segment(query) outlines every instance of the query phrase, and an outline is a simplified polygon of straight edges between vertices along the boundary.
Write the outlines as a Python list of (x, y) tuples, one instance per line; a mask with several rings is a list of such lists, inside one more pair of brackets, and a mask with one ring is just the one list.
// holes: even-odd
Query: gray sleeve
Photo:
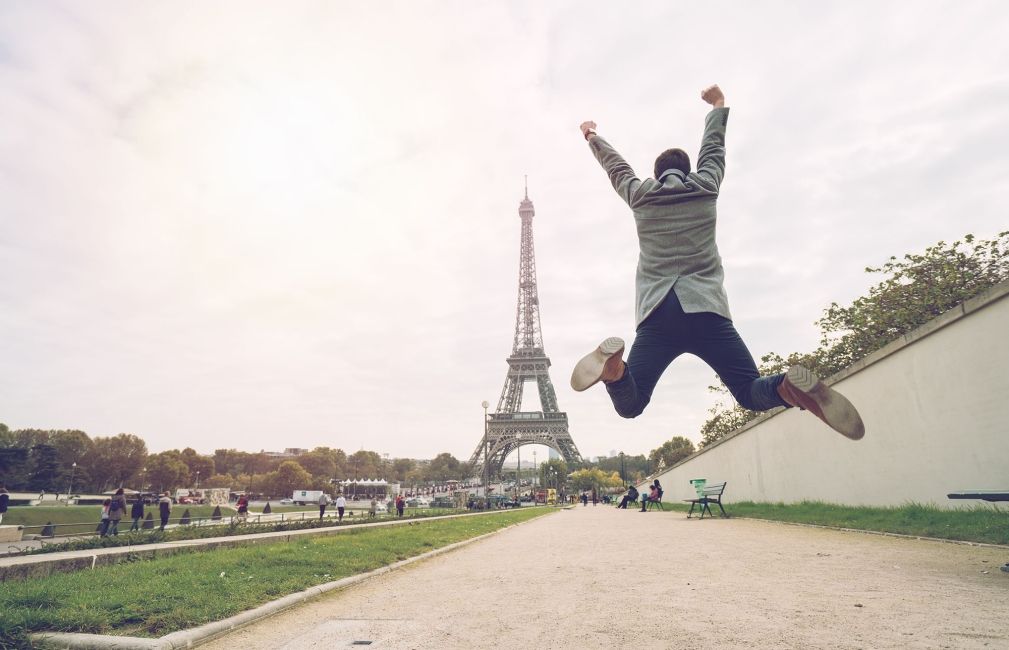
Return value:
[(598, 161), (608, 175), (615, 190), (627, 204), (631, 205), (633, 196), (642, 183), (636, 176), (633, 169), (611, 145), (601, 137), (597, 135), (589, 140), (589, 146)]
[(714, 108), (706, 117), (704, 133), (697, 166), (697, 175), (712, 185), (717, 192), (724, 176), (725, 168), (725, 134), (729, 108)]

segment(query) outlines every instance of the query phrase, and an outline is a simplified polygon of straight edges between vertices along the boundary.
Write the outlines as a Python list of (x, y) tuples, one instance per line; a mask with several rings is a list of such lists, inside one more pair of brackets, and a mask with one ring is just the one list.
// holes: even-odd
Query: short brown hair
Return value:
[(677, 148), (672, 149), (668, 149), (660, 154), (655, 161), (654, 172), (656, 180), (665, 171), (672, 169), (677, 169), (681, 171), (685, 174), (690, 174), (691, 166), (689, 155), (681, 149)]

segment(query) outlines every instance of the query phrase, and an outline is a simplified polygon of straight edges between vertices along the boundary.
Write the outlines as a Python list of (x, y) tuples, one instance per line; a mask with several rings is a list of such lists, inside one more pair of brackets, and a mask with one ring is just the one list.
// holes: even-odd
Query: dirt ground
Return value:
[(1009, 550), (894, 538), (735, 519), (688, 520), (683, 513), (623, 511), (600, 505), (559, 512), (510, 529), (486, 540), (335, 593), (243, 629), (203, 647), (249, 650), (366, 647), (378, 649), (525, 648), (1009, 648), (1009, 576), (998, 568), (1009, 560)]

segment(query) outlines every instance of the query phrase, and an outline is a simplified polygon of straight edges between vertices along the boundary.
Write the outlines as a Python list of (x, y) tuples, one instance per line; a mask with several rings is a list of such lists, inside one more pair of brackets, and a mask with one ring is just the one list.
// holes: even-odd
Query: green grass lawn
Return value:
[[(949, 510), (925, 505), (913, 504), (891, 507), (848, 506), (821, 502), (803, 502), (792, 504), (744, 502), (731, 503), (722, 504), (730, 516), (746, 517), (796, 523), (800, 523), (964, 541), (1009, 545), (1009, 508), (997, 509), (988, 505), (979, 505), (969, 509)], [(689, 504), (667, 503), (665, 509), (683, 513), (689, 509)], [(716, 516), (720, 514), (716, 504), (711, 507)]]
[(26, 633), (41, 631), (73, 631), (142, 636), (157, 636), (224, 618), (306, 588), (364, 572), (462, 540), (555, 511), (547, 508), (534, 508), (477, 517), (420, 521), (411, 525), (376, 529), (361, 529), (334, 536), (215, 550), (201, 551), (18, 582), (5, 582), (0, 592), (0, 646), (21, 647), (27, 643)]
[[(28, 527), (39, 527), (51, 523), (57, 525), (56, 535), (93, 533), (100, 520), (100, 506), (93, 506), (18, 506), (9, 508), (3, 519), (3, 525), (22, 525)], [(171, 516), (173, 520), (181, 517), (187, 508), (192, 518), (210, 518), (216, 506), (184, 505), (175, 504)], [(157, 521), (159, 517), (157, 506), (147, 505), (144, 510), (153, 514), (153, 518)], [(222, 516), (228, 517), (236, 513), (233, 509), (221, 506)], [(127, 530), (132, 523), (128, 509), (125, 517), (120, 523), (120, 529), (125, 521)], [(33, 528), (25, 531), (29, 534), (39, 534), (40, 530)]]

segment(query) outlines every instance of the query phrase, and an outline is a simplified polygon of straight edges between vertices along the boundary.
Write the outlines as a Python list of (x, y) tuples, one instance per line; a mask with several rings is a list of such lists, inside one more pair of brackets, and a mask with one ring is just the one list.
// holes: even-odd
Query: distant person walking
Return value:
[(372, 497), (370, 503), (369, 517), (376, 517), (377, 511), (377, 501), (375, 497)]
[(319, 519), (322, 520), (324, 516), (326, 508), (329, 503), (329, 498), (326, 493), (322, 493), (319, 498), (318, 502), (319, 510)]
[(132, 524), (129, 532), (140, 530), (140, 522), (143, 518), (145, 513), (144, 500), (142, 496), (138, 495), (131, 507), (131, 514)]
[(592, 152), (607, 174), (614, 189), (631, 209), (638, 236), (639, 254), (636, 278), (636, 336), (626, 363), (622, 360), (625, 344), (620, 337), (609, 337), (576, 364), (570, 383), (576, 391), (583, 391), (602, 381), (618, 415), (634, 419), (644, 411), (662, 374), (675, 359), (684, 354), (696, 355), (714, 370), (740, 406), (755, 411), (796, 406), (813, 414), (836, 431), (853, 441), (864, 437), (864, 425), (855, 407), (843, 396), (822, 382), (811, 370), (795, 364), (784, 373), (761, 377), (751, 354), (733, 324), (723, 283), (724, 272), (716, 241), (716, 204), (725, 170), (725, 136), (728, 113), (723, 92), (715, 84), (703, 90), (700, 97), (713, 107), (707, 115), (696, 171), (692, 171), (688, 154), (680, 149), (668, 149), (655, 158), (653, 178), (639, 179), (632, 168), (606, 140), (596, 134), (596, 122), (586, 121), (579, 126)]
[(0, 486), (0, 523), (2, 523), (3, 517), (6, 512), (7, 512), (9, 503), (10, 496), (8, 491), (5, 486)]
[(584, 507), (587, 506), (588, 501), (588, 497), (587, 492), (583, 491), (581, 494), (580, 498)]
[(125, 514), (127, 505), (123, 488), (119, 488), (115, 493), (111, 501), (109, 511), (109, 518), (111, 526), (110, 531), (112, 535), (118, 536), (118, 527), (119, 523)]
[(109, 519), (110, 515), (109, 511), (111, 504), (111, 499), (105, 499), (102, 504), (101, 508), (99, 530), (100, 537), (104, 537), (107, 535), (109, 527)]
[(404, 513), (405, 505), (405, 498), (401, 495), (397, 495), (395, 502), (398, 517), (402, 517)]
[(342, 522), (344, 516), (346, 505), (346, 499), (341, 492), (336, 499), (336, 505), (338, 516), (338, 522)]
[(595, 487), (593, 487), (591, 491), (591, 499), (593, 506), (596, 506), (598, 501), (598, 495), (597, 491)]
[(236, 503), (237, 515), (240, 520), (244, 522), (248, 516), (248, 511), (249, 499), (245, 494), (241, 495)]
[(158, 501), (160, 520), (160, 530), (164, 531), (167, 524), (168, 524), (172, 508), (172, 501), (169, 492), (164, 492)]

